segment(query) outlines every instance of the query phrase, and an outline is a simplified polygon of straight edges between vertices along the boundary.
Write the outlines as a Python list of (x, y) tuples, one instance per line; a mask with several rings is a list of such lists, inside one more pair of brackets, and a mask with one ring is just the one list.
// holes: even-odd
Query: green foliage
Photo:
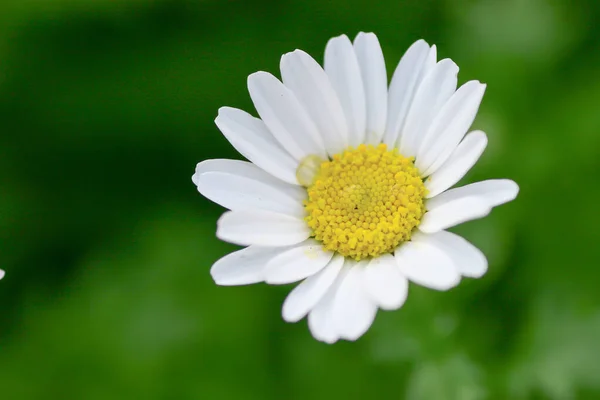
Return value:
[[(0, 4), (0, 233), (0, 267), (8, 272), (0, 287), (0, 399), (213, 399), (396, 398), (414, 400), (545, 399), (600, 399), (599, 337), (600, 333), (600, 249), (597, 245), (600, 155), (600, 79), (598, 75), (600, 35), (592, 22), (600, 19), (600, 6), (594, 2), (430, 0), (365, 2), (356, 0), (320, 2), (294, 0), (238, 2), (175, 0), (63, 0), (51, 2), (10, 0)], [(438, 44), (440, 57), (453, 57), (461, 67), (460, 81), (478, 79), (489, 84), (476, 126), (488, 132), (490, 142), (482, 160), (464, 181), (504, 177), (515, 179), (522, 189), (518, 200), (495, 210), (489, 218), (456, 229), (487, 253), (491, 271), (481, 280), (467, 280), (447, 294), (412, 286), (406, 305), (398, 312), (380, 312), (372, 329), (356, 343), (322, 344), (311, 338), (304, 321), (290, 326), (280, 319), (280, 306), (290, 287), (253, 286), (236, 288), (216, 287), (209, 274), (211, 263), (234, 248), (215, 239), (215, 222), (222, 210), (198, 195), (190, 179), (196, 162), (209, 158), (239, 158), (212, 123), (219, 106), (228, 105), (253, 110), (245, 86), (246, 75), (260, 69), (276, 73), (280, 54), (301, 47), (320, 60), (327, 38), (341, 33), (356, 34), (360, 29), (378, 33), (391, 72), (403, 51), (418, 37)]]

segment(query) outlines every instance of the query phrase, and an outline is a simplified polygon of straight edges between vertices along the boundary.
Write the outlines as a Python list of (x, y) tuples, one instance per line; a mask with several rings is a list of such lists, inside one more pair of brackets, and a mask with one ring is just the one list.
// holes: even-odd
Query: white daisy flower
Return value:
[(515, 199), (519, 186), (511, 180), (489, 180), (451, 189), (476, 162), (486, 147), (487, 137), (481, 130), (467, 133), (477, 113), (486, 85), (472, 80), (457, 89), (458, 66), (451, 59), (436, 60), (436, 48), (419, 39), (401, 58), (388, 88), (384, 58), (376, 35), (360, 32), (353, 43), (344, 35), (331, 39), (325, 49), (324, 69), (301, 49), (284, 55), (280, 63), (282, 82), (268, 72), (256, 72), (248, 77), (248, 89), (260, 119), (236, 108), (222, 107), (215, 122), (227, 139), (250, 162), (220, 159), (199, 162), (192, 178), (202, 195), (228, 209), (218, 221), (217, 236), (222, 240), (247, 247), (223, 257), (212, 266), (211, 274), (218, 285), (245, 285), (259, 282), (285, 284), (302, 281), (288, 296), (283, 305), (283, 319), (294, 323), (306, 316), (313, 337), (330, 344), (340, 339), (356, 340), (370, 328), (378, 309), (391, 310), (400, 308), (407, 298), (408, 281), (437, 290), (447, 290), (457, 285), (462, 277), (480, 278), (488, 268), (484, 254), (465, 239), (445, 229), (487, 215), (493, 207)]

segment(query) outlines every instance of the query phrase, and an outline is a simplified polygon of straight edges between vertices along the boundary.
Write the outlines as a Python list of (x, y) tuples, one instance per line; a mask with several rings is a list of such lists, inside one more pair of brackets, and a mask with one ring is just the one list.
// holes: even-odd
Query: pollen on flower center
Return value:
[(325, 248), (358, 260), (391, 252), (401, 243), (409, 240), (413, 229), (418, 225), (425, 211), (423, 200), (426, 190), (412, 159), (400, 155), (396, 149), (389, 151), (384, 143), (376, 147), (361, 145), (356, 149), (350, 148), (339, 154), (333, 155), (332, 160), (322, 162), (311, 185), (307, 187), (308, 197), (305, 203), (307, 214), (305, 218), (315, 239), (322, 242)]

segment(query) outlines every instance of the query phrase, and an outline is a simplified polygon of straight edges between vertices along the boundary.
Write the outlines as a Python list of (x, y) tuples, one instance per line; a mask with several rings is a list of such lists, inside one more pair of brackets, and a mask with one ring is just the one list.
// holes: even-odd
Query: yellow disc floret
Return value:
[(308, 198), (305, 203), (307, 213), (306, 220), (315, 239), (322, 242), (325, 248), (358, 260), (391, 252), (401, 243), (409, 240), (413, 230), (419, 223), (425, 211), (423, 200), (426, 190), (412, 159), (404, 157), (395, 150), (389, 151), (384, 143), (376, 147), (361, 145), (356, 149), (350, 148), (340, 154), (333, 156), (332, 160), (322, 162), (312, 182), (307, 188)]

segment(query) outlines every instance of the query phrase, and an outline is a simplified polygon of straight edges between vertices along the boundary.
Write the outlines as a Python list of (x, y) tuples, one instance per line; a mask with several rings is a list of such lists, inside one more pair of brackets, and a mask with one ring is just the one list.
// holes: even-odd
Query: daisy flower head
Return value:
[(315, 338), (330, 344), (340, 339), (357, 340), (372, 324), (378, 309), (391, 310), (401, 308), (407, 297), (409, 281), (436, 290), (447, 290), (457, 285), (462, 277), (480, 278), (487, 270), (487, 260), (480, 250), (463, 238), (446, 230), (461, 223), (486, 216), (493, 207), (515, 199), (519, 187), (511, 180), (489, 180), (451, 189), (477, 161), (488, 143), (485, 132), (469, 131), (487, 86), (472, 80), (457, 88), (458, 66), (450, 59), (437, 60), (436, 48), (419, 39), (408, 49), (399, 62), (388, 85), (384, 57), (377, 37), (371, 33), (359, 33), (353, 43), (344, 34), (327, 42), (323, 67), (300, 49), (283, 55), (280, 62), (281, 80), (266, 72), (255, 72), (248, 77), (248, 90), (260, 119), (238, 109), (221, 107), (215, 122), (228, 141), (250, 162), (220, 159), (200, 161), (192, 178), (201, 194), (228, 209), (218, 221), (217, 236), (222, 240), (246, 247), (221, 258), (212, 266), (211, 274), (218, 285), (243, 285), (255, 283), (286, 284), (301, 281), (284, 300), (282, 315), (287, 322), (296, 322), (307, 316), (309, 329)]

